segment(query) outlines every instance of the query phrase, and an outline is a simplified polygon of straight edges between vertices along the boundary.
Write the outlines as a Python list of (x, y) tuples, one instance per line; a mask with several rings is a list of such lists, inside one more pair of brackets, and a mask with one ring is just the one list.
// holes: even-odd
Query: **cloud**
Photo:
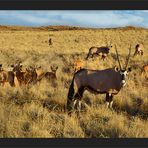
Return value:
[(148, 28), (148, 23), (146, 19), (146, 13), (144, 10), (140, 11), (139, 10), (131, 11), (123, 11), (125, 10), (119, 11), (115, 10), (111, 11), (109, 10), (105, 11), (95, 10), (78, 10), (80, 11), (74, 10), (60, 10), (62, 11), (51, 10), (43, 11), (45, 10), (37, 11), (24, 11), (20, 10), (14, 11), (10, 10), (12, 11), (0, 11), (0, 24), (19, 25), (35, 26), (54, 25), (70, 25), (74, 26), (91, 27), (115, 27), (131, 25), (142, 26), (147, 26)]

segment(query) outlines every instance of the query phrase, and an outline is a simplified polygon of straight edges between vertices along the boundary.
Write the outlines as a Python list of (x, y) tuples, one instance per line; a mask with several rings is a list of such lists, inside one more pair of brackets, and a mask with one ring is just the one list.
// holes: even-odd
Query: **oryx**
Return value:
[(137, 44), (135, 47), (135, 51), (134, 56), (139, 55), (143, 55), (144, 46), (141, 42), (141, 44)]
[(98, 55), (102, 57), (103, 60), (106, 58), (110, 51), (110, 48), (112, 48), (111, 41), (109, 45), (107, 42), (107, 46), (95, 47), (91, 47), (88, 52), (86, 59), (87, 61), (90, 56), (91, 56), (92, 59), (94, 57), (94, 55)]
[(96, 70), (82, 69), (76, 72), (73, 77), (68, 93), (67, 106), (68, 111), (69, 111), (73, 108), (74, 110), (76, 103), (79, 110), (81, 107), (81, 101), (83, 94), (85, 90), (99, 94), (106, 94), (106, 102), (108, 107), (112, 107), (113, 100), (113, 96), (117, 94), (126, 83), (126, 79), (128, 74), (131, 70), (131, 68), (128, 68), (128, 65), (131, 52), (131, 46), (130, 46), (128, 55), (125, 63), (125, 67), (124, 68), (122, 67), (121, 66), (118, 53), (116, 46), (115, 46), (117, 58), (119, 64), (119, 68), (115, 67), (116, 68), (110, 68), (102, 70)]

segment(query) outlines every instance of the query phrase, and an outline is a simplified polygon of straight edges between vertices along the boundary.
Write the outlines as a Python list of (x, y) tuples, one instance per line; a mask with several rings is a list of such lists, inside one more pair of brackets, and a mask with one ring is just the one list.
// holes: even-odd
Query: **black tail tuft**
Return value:
[(74, 95), (74, 75), (71, 83), (71, 84), (69, 88), (67, 102), (67, 110), (70, 111), (71, 109), (70, 105), (73, 99)]

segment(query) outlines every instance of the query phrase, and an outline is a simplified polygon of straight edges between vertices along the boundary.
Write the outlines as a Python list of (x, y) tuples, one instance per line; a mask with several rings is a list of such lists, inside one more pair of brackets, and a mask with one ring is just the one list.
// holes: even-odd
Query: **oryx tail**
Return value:
[(75, 74), (74, 74), (71, 84), (69, 88), (67, 100), (67, 109), (69, 110), (70, 109), (70, 105), (72, 101), (72, 100), (74, 97), (75, 90), (74, 89), (74, 82)]

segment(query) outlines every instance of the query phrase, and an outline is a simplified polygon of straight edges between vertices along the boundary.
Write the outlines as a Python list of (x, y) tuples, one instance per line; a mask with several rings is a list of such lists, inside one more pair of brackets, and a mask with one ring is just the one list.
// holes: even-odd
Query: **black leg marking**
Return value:
[(107, 107), (112, 108), (113, 100), (113, 95), (108, 93), (106, 93), (106, 99)]
[(79, 88), (77, 93), (76, 93), (74, 98), (77, 99), (81, 100), (82, 97), (84, 92), (84, 87), (80, 87), (82, 88)]
[(74, 110), (76, 105), (76, 107), (80, 112), (81, 108), (81, 101), (84, 91), (84, 87), (80, 87), (82, 88), (79, 88), (77, 93), (75, 94), (74, 98), (74, 102), (73, 106), (74, 104), (73, 108)]

